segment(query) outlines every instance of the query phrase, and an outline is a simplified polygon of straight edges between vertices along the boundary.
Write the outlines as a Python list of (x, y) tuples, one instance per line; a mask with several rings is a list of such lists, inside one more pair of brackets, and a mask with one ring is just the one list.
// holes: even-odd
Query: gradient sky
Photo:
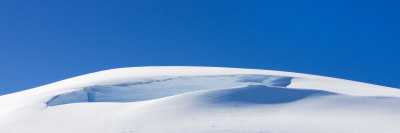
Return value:
[(400, 2), (395, 0), (358, 0), (312, 1), (298, 0), (294, 1), (278, 0), (253, 1), (217, 0), (170, 1), (166, 0), (155, 1), (151, 0), (104, 1), (100, 0), (92, 1), (73, 0), (39, 1), (2, 0), (0, 6), (0, 95), (11, 93), (43, 85), (71, 77), (107, 69), (124, 67), (145, 66), (212, 66), (267, 69), (306, 73), (341, 78), (400, 88)]

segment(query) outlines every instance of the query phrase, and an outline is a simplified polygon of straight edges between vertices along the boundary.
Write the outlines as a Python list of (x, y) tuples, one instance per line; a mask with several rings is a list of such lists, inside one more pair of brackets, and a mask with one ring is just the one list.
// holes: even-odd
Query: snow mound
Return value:
[(287, 77), (263, 75), (224, 75), (222, 76), (185, 76), (172, 78), (168, 78), (160, 80), (152, 80), (144, 82), (121, 83), (119, 84), (90, 86), (80, 90), (58, 95), (51, 99), (47, 104), (49, 106), (53, 106), (72, 103), (87, 102), (134, 102), (155, 99), (179, 94), (188, 92), (211, 89), (219, 89), (241, 87), (251, 85), (258, 85), (275, 86), (284, 87), (290, 84), (291, 77)]
[(400, 133), (400, 112), (400, 93), (399, 89), (340, 79), (320, 76), (296, 73), (266, 70), (228, 68), (208, 67), (134, 67), (108, 70), (84, 75), (68, 79), (16, 93), (0, 96), (0, 133), (69, 133), (73, 132), (82, 133), (144, 133), (185, 132), (197, 133), (208, 132), (227, 132), (308, 133), (335, 133), (339, 132), (354, 133), (374, 133), (378, 132), (391, 133)]

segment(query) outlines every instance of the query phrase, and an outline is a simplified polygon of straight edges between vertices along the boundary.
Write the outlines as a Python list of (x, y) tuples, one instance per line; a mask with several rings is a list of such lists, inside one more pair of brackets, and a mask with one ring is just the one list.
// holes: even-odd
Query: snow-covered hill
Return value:
[(400, 93), (399, 89), (340, 79), (304, 74), (278, 71), (247, 69), (207, 67), (134, 67), (108, 70), (84, 75), (68, 79), (16, 93), (0, 96), (0, 133), (144, 133), (174, 133), (178, 132), (191, 133), (197, 132), (278, 133), (400, 133)]

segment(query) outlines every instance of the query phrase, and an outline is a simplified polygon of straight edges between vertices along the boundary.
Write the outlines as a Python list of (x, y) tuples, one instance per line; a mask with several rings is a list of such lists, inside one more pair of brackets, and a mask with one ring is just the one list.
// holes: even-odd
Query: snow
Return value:
[(83, 102), (134, 102), (155, 99), (179, 94), (189, 92), (210, 89), (219, 89), (241, 87), (252, 85), (282, 86), (283, 87), (289, 85), (291, 78), (285, 77), (262, 75), (224, 75), (220, 76), (183, 76), (158, 80), (152, 80), (144, 82), (132, 82), (107, 85), (100, 85), (85, 87), (84, 89), (59, 95), (52, 98), (46, 105), (53, 106), (64, 104)]
[(340, 79), (320, 76), (296, 73), (266, 70), (210, 67), (191, 67), (170, 66), (166, 67), (139, 67), (115, 69), (97, 72), (68, 79), (16, 93), (0, 96), (0, 133), (24, 133), (28, 132), (37, 133), (69, 133), (73, 132), (92, 133), (128, 133), (149, 132), (153, 133), (178, 132), (246, 132), (273, 133), (335, 133), (339, 132), (354, 133), (373, 133), (377, 132), (394, 133), (400, 132), (400, 112), (400, 93), (399, 89)]

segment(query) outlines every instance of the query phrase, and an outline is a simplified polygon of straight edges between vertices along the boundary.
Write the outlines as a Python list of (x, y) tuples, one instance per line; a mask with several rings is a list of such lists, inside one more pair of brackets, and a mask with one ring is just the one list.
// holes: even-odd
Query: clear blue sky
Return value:
[(171, 65), (212, 66), (267, 69), (307, 73), (347, 79), (400, 88), (400, 2), (395, 0), (365, 0), (305, 1), (301, 0), (291, 1), (282, 0), (248, 1), (223, 0), (197, 1), (136, 0), (118, 1), (113, 0), (107, 1), (98, 0), (94, 1), (70, 0), (35, 1), (3, 0), (0, 5), (0, 95), (28, 89), (60, 80), (88, 73), (114, 68), (140, 66), (167, 66)]

